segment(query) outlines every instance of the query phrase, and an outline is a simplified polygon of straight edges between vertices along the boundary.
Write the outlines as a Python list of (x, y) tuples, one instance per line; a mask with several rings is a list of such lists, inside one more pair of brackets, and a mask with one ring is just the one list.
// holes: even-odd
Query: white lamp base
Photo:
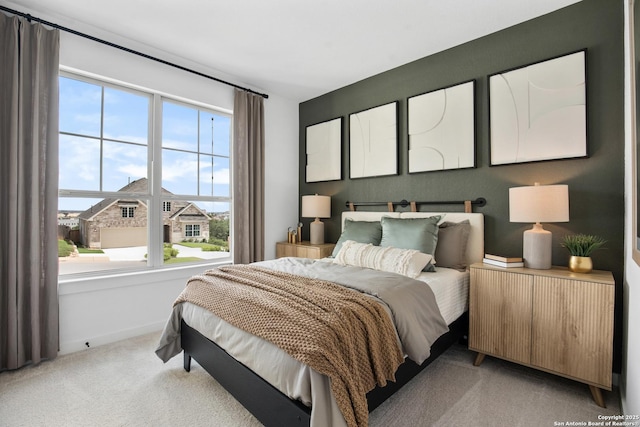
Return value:
[(523, 237), (523, 252), (524, 266), (528, 268), (537, 269), (551, 269), (552, 249), (552, 232), (543, 229), (541, 223), (535, 223), (533, 228), (524, 232)]
[(310, 244), (324, 244), (324, 224), (317, 218), (312, 222), (310, 224)]

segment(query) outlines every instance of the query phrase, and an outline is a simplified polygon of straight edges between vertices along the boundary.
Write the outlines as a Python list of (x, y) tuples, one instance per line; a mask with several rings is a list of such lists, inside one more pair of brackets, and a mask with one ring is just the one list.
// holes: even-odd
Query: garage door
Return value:
[(147, 244), (147, 227), (130, 227), (128, 228), (105, 228), (101, 229), (101, 248), (119, 248), (123, 247), (146, 246)]

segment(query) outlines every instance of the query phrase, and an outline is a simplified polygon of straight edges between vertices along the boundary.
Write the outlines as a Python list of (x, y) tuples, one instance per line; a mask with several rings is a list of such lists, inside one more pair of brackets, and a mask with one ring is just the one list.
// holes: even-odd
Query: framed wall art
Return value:
[(398, 171), (398, 161), (397, 157), (398, 151), (398, 101), (349, 115), (350, 178), (358, 178), (391, 175), (396, 175)]
[(338, 180), (342, 180), (342, 129), (343, 117), (334, 119), (306, 127), (306, 183)]
[(408, 98), (408, 163), (409, 173), (453, 169), (470, 168), (475, 167), (475, 110), (474, 105), (475, 81), (471, 81)]
[(588, 156), (587, 147), (586, 120), (587, 116), (586, 88), (586, 49), (573, 53), (509, 71), (489, 76), (490, 126), (490, 165), (496, 165), (584, 157)]

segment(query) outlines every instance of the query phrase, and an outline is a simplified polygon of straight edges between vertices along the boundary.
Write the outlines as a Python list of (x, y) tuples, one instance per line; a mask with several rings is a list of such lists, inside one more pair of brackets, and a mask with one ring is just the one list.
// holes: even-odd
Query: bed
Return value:
[[(175, 306), (164, 330), (156, 354), (165, 361), (183, 351), (184, 368), (189, 371), (192, 357), (266, 426), (346, 426), (347, 422), (334, 398), (329, 378), (292, 357), (270, 342), (239, 329), (204, 308), (189, 302), (183, 302)], [(356, 266), (343, 256), (351, 249), (380, 251), (379, 246), (365, 245), (368, 237), (347, 232), (355, 229), (353, 225), (390, 224), (394, 227), (429, 219), (437, 223), (441, 246), (436, 246), (442, 258), (464, 258), (451, 268), (451, 259), (442, 267), (435, 250), (435, 264), (429, 272), (411, 272), (417, 276), (408, 280), (426, 285), (435, 299), (439, 313), (446, 329), (429, 332), (435, 335), (427, 348), (413, 354), (402, 345), (404, 361), (395, 372), (395, 381), (367, 392), (368, 411), (373, 410), (464, 335), (468, 326), (467, 313), (469, 275), (467, 265), (482, 260), (484, 249), (484, 219), (482, 214), (451, 212), (363, 212), (349, 211), (342, 214), (343, 232), (333, 258), (316, 261), (290, 258), (255, 263), (256, 268), (280, 270), (315, 277), (328, 269), (332, 275), (336, 268), (357, 269), (372, 275), (366, 281), (386, 280), (399, 275), (392, 271), (382, 271)], [(442, 253), (447, 242), (455, 242), (447, 254)], [(331, 276), (338, 283), (343, 280), (341, 271)], [(361, 252), (354, 259), (362, 260)], [(420, 363), (412, 361), (412, 354)], [(336, 266), (338, 260), (345, 263)]]

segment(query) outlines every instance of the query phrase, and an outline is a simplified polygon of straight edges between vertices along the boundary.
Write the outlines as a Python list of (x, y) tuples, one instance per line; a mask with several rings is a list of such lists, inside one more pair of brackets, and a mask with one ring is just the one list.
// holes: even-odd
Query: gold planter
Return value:
[(580, 273), (589, 273), (592, 271), (593, 267), (591, 258), (589, 257), (571, 256), (569, 262), (569, 270), (573, 272)]

